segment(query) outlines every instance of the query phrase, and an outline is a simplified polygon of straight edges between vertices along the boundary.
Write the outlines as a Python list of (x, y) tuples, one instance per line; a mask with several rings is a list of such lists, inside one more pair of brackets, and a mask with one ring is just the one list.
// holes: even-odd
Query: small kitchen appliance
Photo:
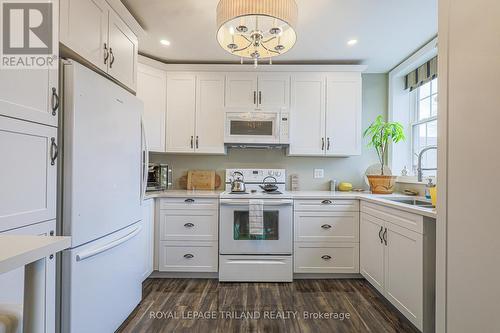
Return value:
[(166, 190), (171, 187), (172, 183), (172, 171), (168, 164), (153, 163), (149, 163), (148, 170), (147, 191), (162, 191)]

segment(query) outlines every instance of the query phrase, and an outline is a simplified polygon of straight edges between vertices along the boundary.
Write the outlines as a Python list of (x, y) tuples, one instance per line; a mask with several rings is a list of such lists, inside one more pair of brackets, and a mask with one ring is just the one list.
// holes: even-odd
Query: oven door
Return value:
[(220, 254), (280, 254), (284, 255), (292, 253), (292, 214), (293, 200), (268, 199), (264, 200), (264, 235), (251, 235), (249, 232), (249, 201), (242, 199), (221, 199), (220, 220)]
[(225, 131), (225, 143), (235, 143), (274, 144), (280, 142), (280, 112), (226, 112)]

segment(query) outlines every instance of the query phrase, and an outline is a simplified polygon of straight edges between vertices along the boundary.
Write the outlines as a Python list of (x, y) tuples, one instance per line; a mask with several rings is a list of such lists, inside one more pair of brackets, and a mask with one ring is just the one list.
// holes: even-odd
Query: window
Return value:
[[(417, 175), (418, 155), (424, 148), (437, 145), (437, 125), (438, 103), (438, 78), (424, 84), (412, 92), (414, 99), (414, 103), (412, 121), (412, 157), (413, 173)], [(422, 168), (436, 168), (437, 164), (437, 150), (430, 150), (425, 153), (422, 160)], [(423, 171), (423, 177), (436, 177), (436, 172), (435, 170)]]

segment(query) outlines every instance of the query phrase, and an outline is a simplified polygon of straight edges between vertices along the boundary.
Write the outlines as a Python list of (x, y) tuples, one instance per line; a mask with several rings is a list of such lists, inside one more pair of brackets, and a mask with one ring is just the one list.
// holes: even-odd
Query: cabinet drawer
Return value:
[(359, 273), (359, 243), (296, 243), (294, 255), (294, 273)]
[(217, 272), (218, 268), (218, 246), (217, 242), (172, 242), (160, 241), (159, 266), (159, 271), (180, 272)]
[(217, 236), (218, 226), (218, 216), (217, 211), (211, 210), (204, 211), (200, 210), (191, 211), (185, 210), (167, 210), (160, 213), (160, 240), (176, 240), (199, 241), (215, 241), (219, 238)]
[(362, 212), (378, 218), (385, 221), (392, 223), (404, 228), (423, 234), (424, 229), (423, 226), (423, 218), (422, 216), (410, 213), (400, 210), (387, 207), (382, 205), (378, 205), (373, 203), (363, 202), (361, 206), (361, 210)]
[(218, 199), (206, 198), (183, 197), (181, 198), (166, 198), (160, 200), (160, 209), (184, 209), (191, 210), (195, 209), (212, 210), (218, 210)]
[(341, 199), (343, 200), (325, 199), (308, 199), (306, 200), (295, 200), (294, 205), (295, 211), (343, 211), (341, 212), (349, 211), (354, 212), (359, 210), (359, 200), (349, 200)]
[(359, 212), (320, 212), (300, 211), (294, 213), (295, 241), (300, 242), (359, 242)]

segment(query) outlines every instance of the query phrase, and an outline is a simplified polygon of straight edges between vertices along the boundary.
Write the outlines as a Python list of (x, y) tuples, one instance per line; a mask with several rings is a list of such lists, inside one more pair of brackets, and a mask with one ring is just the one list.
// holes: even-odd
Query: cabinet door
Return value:
[(329, 75), (327, 80), (326, 135), (327, 146), (325, 154), (333, 156), (340, 156), (361, 155), (361, 73), (335, 73)]
[(255, 109), (257, 106), (257, 75), (253, 73), (230, 73), (227, 75), (226, 88), (226, 107), (233, 108)]
[(195, 145), (196, 152), (210, 154), (225, 154), (224, 141), (224, 91), (225, 75), (215, 73), (213, 74), (201, 74), (197, 76), (196, 101), (196, 123), (195, 128), (196, 130)]
[(40, 69), (38, 70), (1, 70), (0, 79), (0, 115), (2, 115), (44, 124), (54, 126), (58, 126), (58, 98), (59, 94), (58, 87), (58, 69), (47, 70)]
[(304, 211), (298, 212), (296, 211), (294, 215), (294, 233), (296, 242), (359, 242), (359, 212), (320, 212)]
[(381, 220), (361, 212), (360, 227), (360, 272), (379, 292), (384, 293), (384, 254), (385, 246), (382, 240), (385, 223)]
[[(55, 332), (56, 322), (56, 257), (53, 255), (46, 258), (45, 265), (45, 323), (39, 323), (45, 327), (44, 332)], [(24, 291), (24, 268), (22, 267), (17, 269), (0, 275), (0, 304), (19, 304), (20, 309), (22, 307)], [(32, 235), (47, 236), (55, 234), (56, 220), (49, 221), (11, 230), (0, 234), (1, 235)]]
[(423, 235), (395, 225), (386, 222), (387, 232), (386, 238), (387, 242), (385, 257), (385, 297), (414, 324), (417, 328), (422, 329), (423, 297)]
[(291, 81), (291, 94), (290, 125), (290, 140), (289, 155), (297, 155), (301, 156), (310, 155), (324, 155), (326, 146), (325, 139), (325, 84), (326, 80), (324, 75), (312, 73), (312, 74), (305, 73), (293, 75)]
[(116, 79), (134, 91), (136, 90), (137, 76), (138, 39), (132, 31), (119, 17), (114, 11), (110, 11), (109, 18), (109, 48), (110, 56), (108, 64), (108, 73)]
[(142, 215), (143, 225), (144, 229), (142, 233), (143, 237), (143, 244), (145, 249), (144, 260), (144, 264), (142, 277), (142, 281), (149, 277), (149, 276), (153, 271), (154, 242), (154, 199), (149, 199), (142, 202)]
[(165, 128), (166, 106), (166, 72), (142, 64), (138, 64), (138, 68), (137, 97), (143, 101), (144, 105), (143, 122), (144, 120), (147, 141), (149, 150), (157, 152), (165, 152)]
[(271, 109), (288, 110), (290, 102), (289, 100), (290, 96), (290, 75), (269, 73), (270, 74), (259, 74), (258, 79), (258, 107), (264, 109)]
[(105, 61), (105, 44), (109, 49), (108, 40), (108, 21), (109, 7), (105, 0), (60, 0), (60, 38), (61, 42), (85, 59), (102, 70), (107, 71), (107, 61)]
[(0, 116), (0, 154), (2, 162), (0, 166), (0, 230), (6, 230), (56, 218), (56, 159), (53, 166), (51, 157), (55, 157), (57, 140), (57, 128), (13, 119)]
[(166, 151), (170, 153), (190, 153), (194, 152), (194, 131), (195, 120), (196, 84), (195, 75), (187, 74), (173, 74), (167, 73), (167, 106)]

